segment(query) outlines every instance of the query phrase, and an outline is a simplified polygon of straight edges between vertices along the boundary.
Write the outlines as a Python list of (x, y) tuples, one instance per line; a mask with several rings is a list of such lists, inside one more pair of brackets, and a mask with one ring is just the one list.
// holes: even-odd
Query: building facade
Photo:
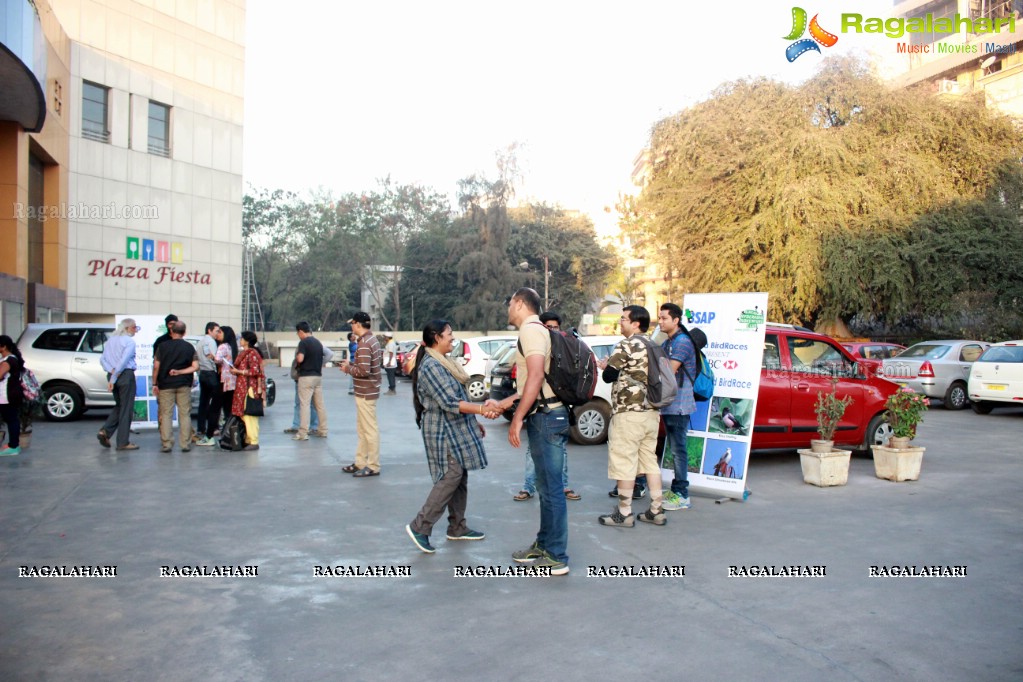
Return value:
[[(242, 305), (242, 131), (244, 96), (244, 0), (47, 0), (1, 0), (8, 5), (22, 3), (37, 12), (41, 25), (53, 24), (43, 35), (50, 58), (45, 67), (46, 117), (38, 133), (18, 121), (5, 120), (0, 151), (0, 184), (16, 179), (12, 215), (0, 215), (17, 229), (19, 238), (0, 247), (0, 295), (24, 282), (23, 324), (36, 321), (109, 321), (117, 314), (177, 314), (194, 330), (209, 320), (239, 325)], [(16, 336), (14, 313), (4, 331)]]
[[(989, 107), (1018, 118), (1023, 118), (1023, 0), (895, 0), (893, 15), (907, 20), (931, 15), (933, 26), (938, 18), (955, 19), (958, 14), (960, 31), (945, 33), (934, 31), (910, 34), (888, 63), (894, 67), (893, 85), (904, 87), (929, 82), (940, 95), (959, 96), (982, 91)], [(984, 27), (992, 27), (997, 21), (1002, 29), (997, 32), (978, 30)], [(1012, 31), (1007, 29), (1006, 20), (1011, 18)]]

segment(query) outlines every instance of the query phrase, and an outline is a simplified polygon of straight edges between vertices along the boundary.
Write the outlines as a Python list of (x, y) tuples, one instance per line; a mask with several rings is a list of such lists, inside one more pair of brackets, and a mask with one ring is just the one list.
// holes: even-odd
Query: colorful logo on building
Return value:
[[(809, 51), (821, 52), (818, 44), (828, 47), (834, 46), (838, 41), (838, 37), (820, 27), (818, 20), (818, 15), (814, 15), (808, 26), (806, 11), (798, 7), (792, 7), (792, 31), (783, 39), (796, 41), (787, 47), (785, 53), (788, 62), (793, 62), (800, 56)], [(808, 29), (811, 38), (800, 39)]]
[(179, 264), (183, 263), (183, 244), (179, 242), (172, 242), (144, 239), (128, 236), (126, 244), (126, 251), (127, 259)]

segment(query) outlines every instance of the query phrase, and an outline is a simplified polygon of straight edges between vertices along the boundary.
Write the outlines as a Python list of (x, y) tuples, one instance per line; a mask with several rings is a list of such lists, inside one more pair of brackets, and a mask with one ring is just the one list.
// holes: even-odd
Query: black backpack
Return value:
[(219, 444), (222, 449), (232, 451), (241, 451), (245, 446), (246, 429), (244, 423), (241, 418), (235, 415), (231, 415), (226, 421), (222, 428)]
[[(544, 378), (559, 400), (569, 408), (585, 404), (592, 399), (596, 385), (598, 373), (595, 356), (586, 343), (581, 340), (577, 331), (573, 329), (566, 332), (549, 330), (551, 348), (549, 368)], [(518, 342), (518, 351), (522, 351), (521, 342)]]

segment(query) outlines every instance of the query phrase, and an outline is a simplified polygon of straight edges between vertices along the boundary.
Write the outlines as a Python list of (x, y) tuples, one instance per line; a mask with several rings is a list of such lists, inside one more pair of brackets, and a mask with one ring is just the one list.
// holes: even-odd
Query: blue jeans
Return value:
[[(527, 448), (525, 462), (525, 473), (523, 489), (531, 494), (535, 494), (537, 489), (536, 486), (536, 471), (531, 454), (531, 451), (527, 442)], [(567, 455), (564, 459), (563, 480), (563, 487), (565, 490), (569, 489), (568, 478), (568, 474)]]
[(672, 454), (674, 462), (674, 476), (671, 486), (671, 491), (683, 497), (688, 498), (688, 462), (687, 433), (690, 422), (690, 415), (661, 415), (664, 421), (667, 438)]
[(567, 410), (561, 406), (546, 413), (538, 412), (524, 420), (531, 456), (534, 464), (541, 516), (539, 531), (536, 538), (536, 543), (558, 561), (568, 562), (567, 547), (568, 536), (567, 517), (567, 506), (563, 483), (568, 433), (570, 428)]
[[(297, 430), (300, 426), (300, 406), (299, 402), (297, 382), (295, 382), (296, 384), (293, 421), (291, 427), (292, 428)], [(315, 409), (311, 409), (309, 430), (317, 430), (319, 425), (318, 414)]]

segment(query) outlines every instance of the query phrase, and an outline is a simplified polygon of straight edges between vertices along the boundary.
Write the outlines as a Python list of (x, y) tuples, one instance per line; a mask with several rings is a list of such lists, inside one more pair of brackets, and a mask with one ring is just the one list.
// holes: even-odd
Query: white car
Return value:
[(487, 369), (487, 362), (493, 354), (508, 343), (517, 341), (518, 336), (480, 336), (457, 340), (449, 356), (461, 363), (470, 379), (467, 389), (470, 400), (479, 402), (485, 400), (489, 393), (486, 383)]
[(994, 344), (972, 365), (969, 377), (968, 391), (972, 409), (979, 414), (988, 414), (996, 406), (1023, 405), (1023, 339)]
[[(605, 382), (598, 376), (592, 401), (574, 409), (575, 423), (570, 430), (573, 442), (586, 445), (603, 443), (606, 439), (610, 421), (612, 400), (611, 391), (611, 384)], [(615, 346), (623, 337), (619, 336), (585, 336), (581, 338), (592, 350), (598, 361), (609, 358)]]

